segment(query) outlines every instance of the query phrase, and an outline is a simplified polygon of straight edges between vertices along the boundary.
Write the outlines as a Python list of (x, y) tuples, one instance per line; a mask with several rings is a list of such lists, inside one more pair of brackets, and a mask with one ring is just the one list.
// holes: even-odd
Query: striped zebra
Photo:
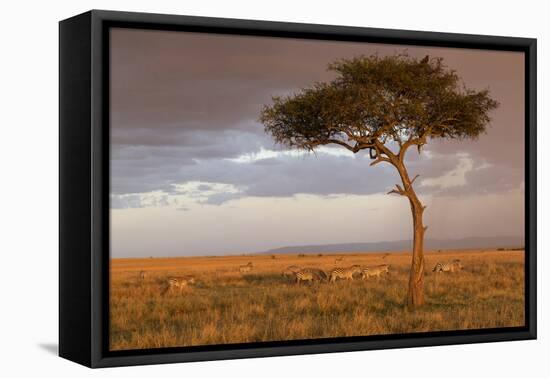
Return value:
[(384, 274), (389, 274), (389, 269), (390, 265), (386, 264), (382, 264), (384, 265), (381, 265), (369, 267), (364, 268), (361, 272), (361, 276), (363, 280), (367, 279), (371, 277), (379, 277)]
[(179, 277), (169, 277), (166, 282), (166, 287), (162, 294), (164, 294), (169, 291), (171, 292), (179, 290), (180, 293), (191, 285), (195, 284), (195, 280), (193, 276), (183, 276)]
[(242, 273), (250, 272), (252, 270), (253, 266), (252, 262), (249, 262), (245, 265), (240, 265), (239, 268), (239, 272)]
[(146, 279), (147, 275), (145, 271), (141, 270), (140, 272), (139, 270), (138, 276), (138, 280), (140, 281), (144, 281)]
[(460, 260), (456, 259), (449, 262), (438, 262), (434, 267), (432, 271), (441, 273), (442, 272), (457, 272), (463, 269), (463, 267)]
[(282, 276), (288, 278), (294, 278), (296, 272), (301, 270), (303, 268), (301, 267), (296, 265), (292, 265), (285, 268), (282, 273)]
[(296, 284), (298, 285), (302, 282), (313, 282), (315, 279), (315, 274), (311, 271), (307, 269), (303, 269), (294, 273), (295, 279)]
[(352, 265), (351, 267), (343, 268), (336, 268), (334, 269), (329, 272), (329, 281), (332, 282), (336, 282), (337, 279), (353, 280), (353, 275), (357, 273), (361, 273), (361, 267), (358, 265)]

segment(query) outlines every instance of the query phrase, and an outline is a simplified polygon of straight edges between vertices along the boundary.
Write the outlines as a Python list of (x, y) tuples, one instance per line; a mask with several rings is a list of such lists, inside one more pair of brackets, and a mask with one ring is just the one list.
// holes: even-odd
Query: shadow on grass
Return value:
[(242, 279), (246, 282), (252, 284), (275, 284), (286, 283), (290, 281), (279, 274), (274, 273), (272, 274), (247, 274), (242, 276)]

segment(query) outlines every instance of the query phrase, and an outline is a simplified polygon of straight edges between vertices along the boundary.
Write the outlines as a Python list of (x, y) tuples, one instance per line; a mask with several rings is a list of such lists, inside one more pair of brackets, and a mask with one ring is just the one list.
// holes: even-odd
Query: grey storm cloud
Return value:
[[(121, 189), (112, 192), (116, 194), (148, 192), (156, 189), (175, 194), (171, 184), (193, 181), (223, 183), (246, 188), (246, 194), (252, 196), (290, 196), (297, 193), (305, 193), (326, 195), (336, 193), (365, 194), (378, 193), (394, 183), (398, 175), (389, 167), (368, 168), (369, 160), (364, 158), (334, 157), (320, 154), (300, 157), (280, 157), (269, 161), (277, 160), (277, 164), (264, 165), (260, 161), (253, 163), (238, 163), (233, 161), (213, 159), (201, 161), (185, 167), (171, 166), (163, 166), (157, 169), (143, 168), (144, 175), (134, 175), (132, 171), (119, 167), (115, 170), (113, 182)], [(198, 189), (206, 191), (210, 189), (207, 184), (201, 184)], [(216, 202), (220, 203), (221, 199), (230, 197), (218, 196)], [(152, 161), (150, 167), (154, 167), (156, 163)]]
[[(333, 75), (326, 70), (328, 64), (340, 58), (376, 53), (382, 55), (406, 52), (414, 56), (440, 56), (452, 68), (456, 69), (467, 85), (478, 89), (488, 88), (501, 105), (493, 114), (493, 121), (487, 133), (475, 141), (456, 142), (444, 141), (431, 143), (427, 148), (433, 158), (410, 151), (408, 157), (411, 174), (419, 173), (423, 179), (440, 177), (457, 166), (460, 154), (466, 154), (474, 163), (474, 168), (486, 165), (484, 169), (465, 172), (466, 184), (449, 188), (419, 187), (419, 193), (464, 195), (471, 193), (496, 192), (517, 188), (524, 180), (523, 62), (521, 54), (490, 51), (416, 47), (255, 37), (208, 35), (192, 33), (114, 29), (111, 33), (111, 159), (112, 194), (125, 195), (125, 202), (117, 197), (111, 205), (116, 208), (141, 206), (137, 194), (154, 190), (174, 195), (174, 185), (192, 181), (231, 184), (244, 189), (238, 193), (218, 193), (209, 197), (204, 203), (216, 205), (245, 196), (291, 196), (298, 193), (325, 194), (368, 194), (383, 192), (399, 181), (397, 175), (390, 166), (369, 167), (364, 154), (359, 154), (354, 158), (324, 154), (297, 156), (280, 155), (246, 163), (227, 160), (264, 150), (283, 150), (266, 134), (257, 120), (263, 104), (269, 104), (273, 95), (293, 93), (316, 82), (330, 79)], [(208, 183), (198, 189), (208, 191)]]

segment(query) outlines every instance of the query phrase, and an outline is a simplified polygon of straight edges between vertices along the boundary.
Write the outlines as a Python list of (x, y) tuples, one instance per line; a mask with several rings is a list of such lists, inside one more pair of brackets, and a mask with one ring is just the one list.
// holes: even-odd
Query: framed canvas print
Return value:
[(60, 356), (91, 367), (161, 363), (529, 339), (536, 338), (536, 127), (536, 40), (532, 39), (101, 11), (92, 11), (60, 22)]

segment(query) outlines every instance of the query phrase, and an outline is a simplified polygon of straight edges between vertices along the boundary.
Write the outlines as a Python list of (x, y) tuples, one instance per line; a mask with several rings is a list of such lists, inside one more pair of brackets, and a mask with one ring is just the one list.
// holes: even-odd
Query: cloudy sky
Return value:
[(371, 54), (388, 55), (406, 52), (413, 56), (443, 57), (447, 66), (456, 70), (467, 86), (476, 89), (488, 88), (501, 106), (492, 113), (492, 121), (487, 134), (472, 142), (431, 141), (420, 156), (412, 148), (407, 156), (409, 173), (421, 175), (415, 185), (420, 198), (429, 206), (424, 216), (429, 229), (425, 237), (452, 239), (474, 236), (524, 236), (524, 66), (522, 53), (305, 40), (126, 29), (112, 29), (111, 36), (111, 231), (112, 257), (238, 254), (291, 245), (381, 241), (410, 239), (412, 230), (409, 205), (404, 198), (384, 194), (400, 179), (392, 167), (383, 163), (371, 168), (366, 153), (353, 154), (342, 148), (327, 146), (312, 154), (286, 149), (276, 145), (257, 120), (262, 106), (270, 103), (272, 96), (292, 93), (317, 81), (329, 80), (334, 76), (325, 68), (333, 60)]

